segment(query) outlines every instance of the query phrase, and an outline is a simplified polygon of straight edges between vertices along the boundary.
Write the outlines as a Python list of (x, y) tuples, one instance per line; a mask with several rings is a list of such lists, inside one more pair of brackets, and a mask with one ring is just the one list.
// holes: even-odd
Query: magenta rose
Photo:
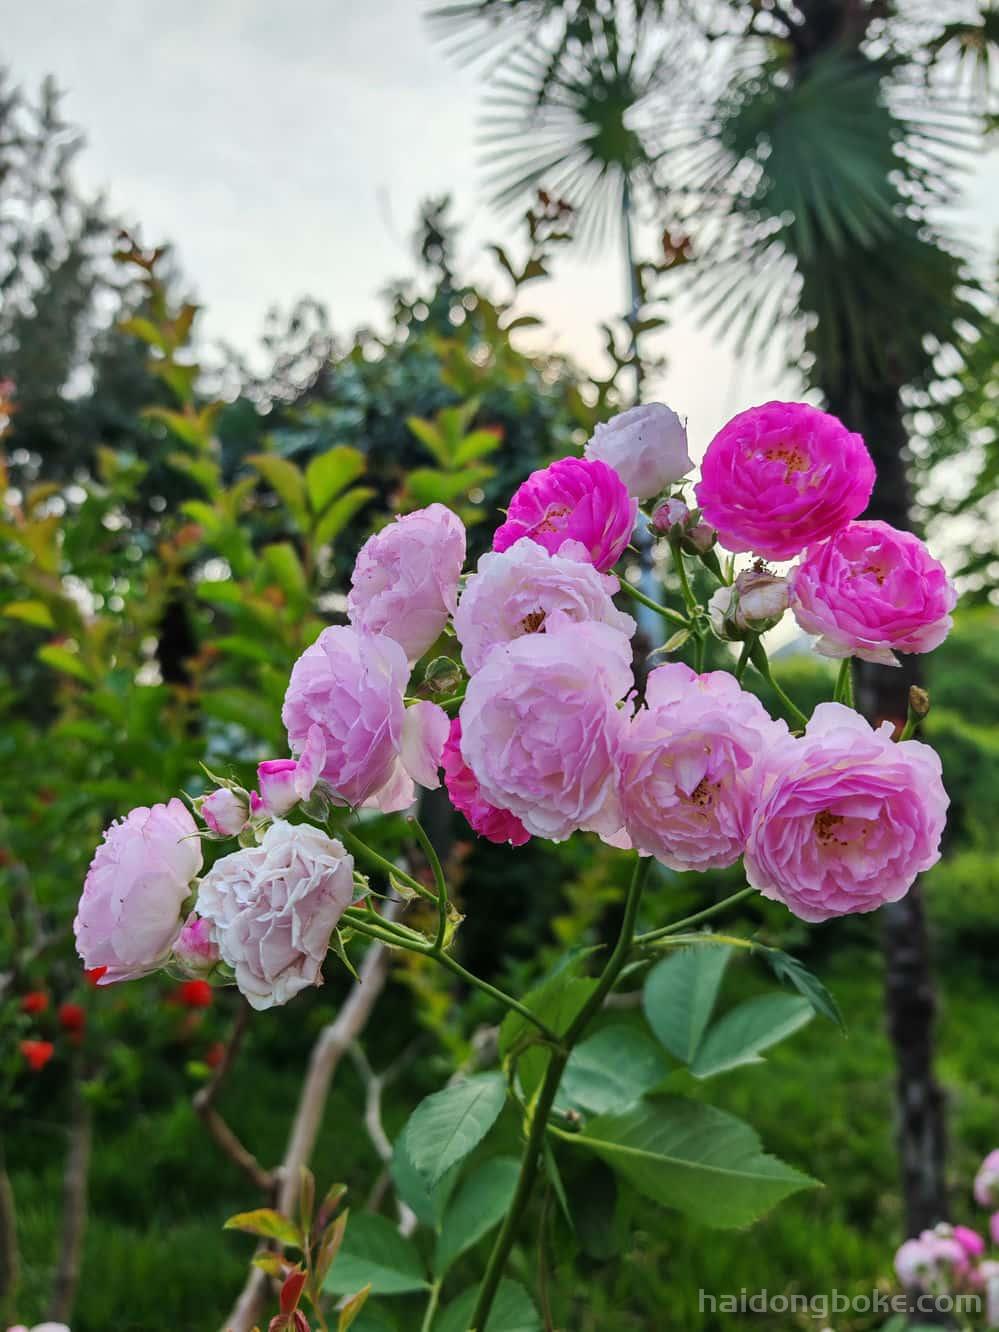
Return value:
[(424, 654), (440, 636), (457, 604), (458, 583), (465, 557), (466, 541), (464, 526), (456, 515), (442, 504), (437, 503), (399, 518), (371, 538), (361, 548), (354, 567), (348, 599), (348, 613), (351, 623), (361, 631), (387, 634), (402, 646), (409, 660), (414, 661)]
[(169, 803), (137, 808), (105, 830), (103, 843), (97, 848), (86, 877), (73, 927), (78, 952), (87, 970), (105, 968), (100, 985), (136, 978), (164, 965), (183, 925), (182, 909), (202, 864), (202, 849), (197, 826), (185, 805), (175, 797)]
[(801, 563), (790, 572), (792, 607), (798, 623), (806, 631), (820, 636), (815, 646), (823, 656), (858, 658), (887, 665), (898, 665), (894, 652), (921, 653), (934, 649), (945, 639), (953, 623), (950, 615), (958, 596), (941, 563), (934, 559), (918, 537), (879, 521), (860, 521), (849, 524), (827, 540), (807, 550)]
[(501, 553), (486, 553), (464, 588), (453, 625), (461, 646), (464, 665), (471, 674), (478, 670), (495, 644), (510, 642), (526, 634), (546, 632), (555, 616), (561, 621), (595, 621), (605, 623), (629, 638), (635, 633), (635, 621), (615, 606), (611, 597), (620, 587), (614, 575), (602, 574), (591, 564), (582, 545), (567, 541), (556, 555), (530, 539), (522, 539)]
[(589, 459), (565, 458), (531, 474), (512, 496), (507, 512), (507, 519), (494, 533), (493, 549), (501, 553), (525, 536), (557, 554), (566, 542), (578, 542), (584, 547), (592, 564), (601, 571), (609, 570), (622, 554), (631, 537), (637, 516), (638, 502), (630, 497), (623, 482), (616, 472), (604, 462)]
[[(423, 703), (407, 709), (403, 699), (410, 672), (404, 649), (387, 635), (361, 633), (351, 626), (328, 627), (294, 664), (281, 713), (293, 754), (303, 756), (309, 746), (318, 753), (320, 737), (312, 733), (315, 727), (321, 733), (323, 765), (318, 775), (332, 788), (333, 798), (352, 807), (367, 805), (387, 812), (407, 808), (415, 797), (414, 781), (431, 788), (439, 785), (437, 769), (449, 726), (446, 714), (435, 704)], [(272, 775), (287, 782), (288, 773)]]
[(633, 717), (624, 736), (621, 760), (621, 797), (625, 827), (634, 846), (674, 869), (699, 871), (731, 865), (742, 855), (761, 793), (760, 759), (789, 736), (785, 722), (772, 720), (758, 699), (744, 690), (730, 673), (714, 672), (698, 675), (684, 664), (672, 663), (656, 668), (648, 677), (645, 707)]
[(620, 832), (622, 821), (618, 792), (618, 760), (626, 718), (616, 705), (632, 687), (630, 643), (623, 635), (605, 625), (587, 622), (566, 624), (553, 633), (529, 635), (493, 649), (481, 669), (471, 678), (461, 710), (461, 750), (486, 803), (514, 814), (529, 833), (556, 841), (566, 840), (576, 829), (592, 830), (608, 838)]
[(530, 835), (518, 818), (507, 811), (489, 804), (482, 796), (479, 785), (471, 769), (464, 760), (461, 751), (461, 720), (456, 717), (452, 722), (448, 739), (444, 747), (442, 762), (444, 773), (444, 783), (453, 806), (462, 813), (473, 830), (479, 835), (496, 844), (508, 843), (515, 846), (523, 845), (530, 839)]
[(186, 920), (173, 948), (172, 960), (188, 974), (194, 976), (203, 976), (213, 971), (220, 959), (219, 951), (215, 943), (210, 923), (193, 913)]
[(919, 874), (936, 863), (949, 800), (942, 784), (940, 759), (932, 748), (917, 741), (893, 742), (890, 722), (875, 730), (854, 710), (833, 702), (818, 705), (802, 737), (781, 745), (767, 765), (765, 790), (747, 844), (745, 860), (748, 883), (807, 921), (816, 922), (847, 914), (870, 911), (903, 897)]
[(585, 458), (605, 462), (617, 472), (630, 495), (642, 501), (652, 498), (687, 474), (693, 465), (688, 453), (687, 434), (684, 424), (672, 409), (660, 402), (636, 406), (614, 416), (607, 423), (598, 424), (584, 451)]
[(732, 552), (751, 551), (768, 559), (787, 560), (807, 546), (831, 535), (865, 510), (875, 479), (875, 468), (861, 436), (847, 430), (836, 417), (802, 403), (770, 402), (738, 414), (721, 429), (710, 444), (702, 463), (702, 478), (695, 491), (704, 519), (717, 529), (720, 543)]
[(285, 1003), (301, 990), (321, 983), (322, 968), (333, 930), (353, 898), (353, 860), (341, 843), (309, 824), (292, 825), (278, 819), (269, 826), (259, 846), (237, 851), (218, 860), (200, 884), (197, 907), (200, 918), (208, 922), (223, 962), (233, 970), (237, 986), (253, 1008), (261, 1010)]

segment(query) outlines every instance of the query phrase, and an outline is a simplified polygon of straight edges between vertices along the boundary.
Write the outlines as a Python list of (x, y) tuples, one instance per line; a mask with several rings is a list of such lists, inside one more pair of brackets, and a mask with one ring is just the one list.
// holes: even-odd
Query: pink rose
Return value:
[(944, 569), (917, 537), (879, 521), (853, 522), (820, 544), (809, 548), (790, 576), (794, 614), (805, 631), (820, 635), (815, 648), (829, 657), (856, 657), (886, 665), (898, 665), (893, 649), (910, 654), (928, 652), (944, 641), (953, 623), (950, 615), (958, 596)]
[(999, 1206), (999, 1148), (990, 1152), (983, 1161), (974, 1180), (973, 1189), (974, 1198), (979, 1205), (985, 1208)]
[(200, 798), (197, 803), (198, 812), (211, 832), (221, 837), (229, 837), (238, 835), (246, 825), (249, 815), (249, 805), (247, 799), (226, 787), (219, 787), (207, 796)]
[(532, 634), (494, 648), (480, 670), (471, 678), (461, 710), (461, 752), (479, 784), (481, 796), (488, 804), (513, 813), (529, 833), (562, 842), (579, 828), (611, 837), (621, 829), (617, 763), (626, 718), (616, 705), (632, 687), (630, 643), (623, 635), (602, 623), (568, 623), (545, 635)]
[(748, 881), (767, 897), (778, 900), (805, 921), (816, 922), (846, 914), (869, 911), (905, 895), (918, 874), (936, 863), (949, 800), (942, 784), (940, 759), (930, 747), (917, 741), (893, 742), (890, 722), (875, 730), (852, 709), (832, 702), (818, 705), (802, 738), (791, 740), (774, 752), (766, 772), (767, 783), (748, 841), (745, 859)]
[(192, 913), (186, 920), (173, 948), (173, 959), (187, 974), (195, 976), (205, 975), (214, 969), (220, 958), (219, 950), (214, 941), (210, 922)]
[(693, 466), (688, 453), (686, 428), (672, 409), (658, 402), (634, 407), (613, 417), (606, 423), (598, 424), (584, 451), (585, 458), (604, 462), (616, 471), (627, 488), (628, 494), (640, 500), (650, 499), (684, 476)]
[(257, 773), (259, 793), (254, 793), (252, 800), (254, 814), (268, 814), (274, 817), (281, 817), (310, 796), (323, 771), (326, 761), (326, 745), (322, 727), (312, 724), (306, 735), (305, 745), (298, 759), (267, 760), (258, 764)]
[(86, 877), (74, 924), (77, 950), (87, 969), (107, 968), (98, 982), (102, 985), (138, 977), (163, 966), (182, 927), (182, 907), (202, 866), (202, 852), (197, 826), (184, 804), (174, 797), (169, 803), (137, 808), (105, 830), (103, 843), (97, 848)]
[(764, 569), (755, 567), (739, 573), (732, 585), (718, 588), (709, 598), (708, 615), (712, 630), (721, 639), (731, 641), (744, 641), (752, 633), (762, 633), (775, 626), (783, 616), (789, 605), (789, 586), (787, 580)]
[(808, 545), (831, 535), (861, 513), (868, 503), (875, 478), (874, 464), (860, 435), (849, 432), (836, 417), (802, 403), (771, 402), (738, 414), (721, 429), (707, 449), (696, 494), (705, 519), (717, 529), (720, 543), (732, 552), (752, 551), (766, 558), (785, 561)]
[(950, 1290), (968, 1268), (968, 1257), (960, 1243), (940, 1227), (935, 1230), (925, 1230), (916, 1238), (908, 1240), (901, 1245), (895, 1256), (895, 1269), (901, 1283), (907, 1288), (939, 1293)]
[(517, 817), (490, 804), (482, 797), (479, 785), (472, 771), (464, 761), (461, 751), (461, 720), (456, 717), (451, 724), (450, 733), (443, 752), (444, 783), (453, 806), (463, 814), (474, 831), (479, 835), (494, 843), (509, 843), (514, 846), (524, 845), (531, 836)]
[(965, 1254), (970, 1259), (977, 1259), (985, 1253), (985, 1242), (982, 1236), (975, 1231), (965, 1226), (957, 1225), (952, 1230), (953, 1238), (959, 1243)]
[(258, 847), (242, 849), (218, 860), (200, 884), (197, 905), (198, 914), (209, 923), (223, 961), (232, 968), (238, 988), (253, 1008), (261, 1010), (285, 1003), (302, 989), (321, 983), (321, 971), (333, 930), (353, 898), (353, 859), (340, 843), (309, 824), (292, 825), (278, 819), (269, 826)]
[(509, 643), (526, 634), (546, 632), (554, 615), (561, 621), (595, 621), (605, 623), (629, 638), (635, 633), (635, 620), (615, 607), (611, 597), (619, 588), (618, 580), (595, 569), (581, 544), (566, 541), (557, 555), (525, 537), (501, 553), (485, 554), (479, 561), (476, 574), (470, 577), (462, 594), (454, 621), (455, 632), (462, 646), (462, 659), (469, 673), (477, 672), (496, 643)]
[(625, 550), (634, 529), (638, 507), (637, 500), (629, 498), (625, 485), (614, 470), (601, 461), (569, 457), (535, 472), (519, 487), (510, 501), (506, 520), (494, 534), (493, 549), (501, 553), (525, 536), (555, 553), (568, 541), (579, 542), (586, 550), (593, 565), (602, 572), (610, 569)]
[(733, 864), (743, 852), (761, 792), (760, 759), (789, 736), (785, 722), (772, 720), (757, 698), (743, 690), (732, 675), (722, 671), (698, 675), (684, 664), (672, 663), (657, 668), (648, 676), (645, 707), (630, 722), (623, 742), (621, 764), (621, 796), (625, 826), (634, 846), (676, 870), (704, 870)]
[(458, 583), (466, 552), (465, 528), (458, 517), (442, 504), (437, 503), (399, 518), (368, 540), (357, 555), (348, 602), (348, 616), (355, 628), (370, 633), (385, 633), (399, 643), (410, 661), (415, 661), (435, 643), (456, 607)]
[(293, 754), (304, 755), (314, 729), (319, 729), (325, 753), (320, 775), (332, 789), (333, 798), (352, 807), (367, 805), (388, 812), (408, 807), (415, 797), (414, 780), (427, 787), (440, 785), (436, 772), (448, 728), (448, 718), (437, 705), (426, 703), (406, 709), (403, 692), (410, 676), (404, 648), (384, 634), (364, 634), (349, 626), (327, 628), (294, 665), (281, 712)]
[(989, 1223), (989, 1233), (993, 1244), (999, 1245), (999, 1210), (991, 1215)]

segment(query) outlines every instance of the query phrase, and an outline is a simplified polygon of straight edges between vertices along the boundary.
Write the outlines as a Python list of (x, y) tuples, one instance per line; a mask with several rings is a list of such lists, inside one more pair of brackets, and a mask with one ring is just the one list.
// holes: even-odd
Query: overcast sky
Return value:
[[(481, 272), (484, 241), (504, 238), (504, 225), (483, 202), (477, 183), (474, 135), (479, 91), (474, 74), (454, 68), (427, 33), (418, 0), (170, 0), (169, 4), (138, 0), (0, 0), (1, 55), (18, 82), (30, 87), (51, 72), (66, 92), (65, 115), (86, 130), (89, 144), (78, 169), (83, 184), (107, 190), (114, 208), (141, 227), (145, 241), (171, 240), (205, 310), (203, 334), (251, 347), (268, 306), (311, 294), (326, 303), (341, 334), (379, 316), (378, 294), (388, 279), (412, 272), (409, 241), (420, 198), (450, 191), (465, 227), (461, 250), (465, 268)], [(661, 340), (670, 368), (654, 390), (690, 420), (692, 444), (698, 454), (728, 415), (795, 385), (759, 367), (739, 365), (688, 317), (676, 310), (672, 330)], [(622, 310), (624, 279), (620, 257), (562, 261), (553, 281), (530, 288), (529, 308), (543, 315), (553, 344), (591, 366), (600, 366), (598, 322)], [(966, 223), (985, 239), (999, 214), (999, 177), (995, 154), (971, 178)]]

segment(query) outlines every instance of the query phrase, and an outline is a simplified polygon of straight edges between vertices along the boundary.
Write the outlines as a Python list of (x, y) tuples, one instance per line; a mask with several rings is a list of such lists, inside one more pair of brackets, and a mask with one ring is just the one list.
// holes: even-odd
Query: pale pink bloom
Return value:
[(787, 724), (771, 719), (757, 698), (742, 689), (731, 673), (715, 672), (698, 675), (684, 664), (672, 663), (657, 668), (648, 676), (645, 707), (630, 722), (623, 741), (621, 763), (621, 798), (626, 829), (634, 846), (676, 870), (703, 870), (728, 866), (742, 855), (761, 791), (760, 758), (788, 738)]
[(775, 626), (788, 608), (790, 592), (787, 579), (773, 574), (764, 569), (753, 568), (739, 573), (732, 586), (719, 587), (711, 596), (708, 603), (708, 615), (713, 632), (722, 640), (743, 641), (751, 633), (761, 633)]
[(625, 550), (634, 529), (638, 508), (637, 500), (629, 497), (626, 487), (616, 472), (604, 462), (569, 457), (531, 474), (510, 500), (506, 521), (494, 533), (493, 549), (501, 553), (525, 536), (554, 553), (558, 553), (566, 542), (578, 542), (583, 546), (592, 564), (601, 571), (609, 570)]
[(682, 499), (675, 497), (668, 497), (656, 506), (651, 515), (651, 524), (656, 531), (663, 534), (675, 534), (678, 540), (690, 518), (690, 511), (688, 506)]
[(748, 882), (770, 898), (781, 901), (802, 919), (815, 922), (850, 913), (870, 911), (904, 896), (918, 875), (936, 863), (949, 800), (942, 784), (940, 759), (929, 746), (913, 740), (895, 744), (889, 721), (876, 730), (852, 709), (834, 702), (818, 705), (803, 736), (778, 747), (767, 764), (767, 784), (748, 841), (745, 859)]
[(409, 660), (414, 661), (424, 654), (440, 636), (457, 604), (458, 583), (465, 557), (466, 537), (460, 518), (444, 505), (437, 503), (398, 518), (367, 541), (357, 556), (347, 605), (350, 622), (361, 631), (387, 634), (402, 646)]
[(802, 403), (770, 402), (738, 414), (721, 429), (710, 444), (702, 463), (702, 479), (695, 491), (705, 519), (717, 529), (719, 542), (732, 552), (752, 551), (768, 559), (785, 560), (797, 555), (805, 546), (829, 536), (861, 513), (868, 504), (876, 472), (862, 437), (847, 430), (836, 417)]
[(951, 612), (958, 596), (943, 567), (916, 536), (879, 521), (852, 522), (824, 542), (810, 548), (790, 576), (793, 610), (800, 626), (810, 633), (820, 635), (815, 648), (824, 655), (836, 658), (853, 656), (885, 665), (898, 665), (894, 652), (925, 653), (941, 644), (952, 626)]
[(470, 681), (460, 714), (462, 732), (461, 752), (479, 784), (481, 797), (489, 804), (514, 814), (530, 834), (561, 842), (580, 828), (611, 837), (622, 828), (617, 766), (626, 718), (616, 705), (632, 688), (630, 643), (622, 634), (602, 623), (567, 623), (544, 635), (533, 634), (496, 647)]
[(968, 1259), (973, 1260), (982, 1256), (985, 1251), (985, 1242), (982, 1236), (975, 1231), (965, 1226), (957, 1225), (952, 1228), (952, 1236), (961, 1246)]
[[(436, 769), (447, 732), (447, 718), (434, 703), (406, 709), (403, 695), (410, 675), (404, 648), (384, 634), (364, 634), (349, 626), (327, 628), (295, 663), (281, 712), (293, 754), (303, 755), (306, 749), (313, 728), (320, 730), (325, 754), (320, 776), (332, 789), (332, 799), (354, 807), (365, 805), (387, 812), (407, 808), (415, 798), (414, 780), (431, 788), (439, 785)], [(435, 765), (431, 751), (438, 740)]]
[(995, 1149), (985, 1157), (976, 1175), (973, 1186), (973, 1192), (976, 1202), (981, 1206), (987, 1208), (999, 1206), (999, 1149)]
[(491, 805), (482, 797), (479, 785), (471, 769), (464, 760), (461, 751), (461, 720), (456, 717), (451, 724), (450, 733), (443, 752), (444, 783), (453, 806), (463, 814), (474, 831), (491, 842), (519, 846), (530, 840), (530, 835), (518, 818), (507, 811)]
[(183, 926), (182, 907), (202, 866), (202, 851), (197, 826), (185, 805), (175, 797), (169, 803), (137, 808), (105, 830), (103, 843), (97, 848), (87, 874), (74, 923), (77, 950), (87, 969), (105, 968), (100, 984), (133, 979), (163, 966)]
[(304, 748), (297, 759), (266, 760), (258, 764), (257, 773), (259, 793), (253, 801), (253, 814), (267, 814), (280, 818), (301, 802), (309, 798), (322, 774), (326, 761), (326, 743), (322, 727), (312, 724), (307, 733)]
[(209, 830), (221, 837), (229, 837), (238, 835), (246, 825), (249, 815), (249, 805), (247, 799), (226, 787), (220, 787), (197, 802), (198, 811)]
[(999, 1245), (999, 1210), (991, 1215), (989, 1223), (989, 1231), (991, 1239), (994, 1244)]
[(943, 1233), (939, 1230), (925, 1230), (916, 1238), (908, 1240), (901, 1245), (895, 1256), (895, 1269), (900, 1281), (905, 1287), (933, 1293), (943, 1293), (951, 1290), (968, 1269), (968, 1257), (961, 1245), (952, 1235)]
[(637, 406), (614, 416), (606, 423), (598, 424), (584, 451), (584, 457), (605, 462), (618, 473), (631, 496), (643, 501), (652, 498), (688, 473), (693, 465), (688, 453), (686, 428), (676, 413), (663, 403), (652, 403)]
[(526, 634), (547, 632), (554, 615), (565, 621), (593, 621), (605, 623), (629, 638), (635, 633), (635, 621), (615, 606), (611, 597), (620, 588), (617, 578), (594, 569), (584, 548), (576, 542), (566, 542), (557, 555), (532, 540), (523, 538), (503, 552), (484, 554), (462, 592), (454, 622), (455, 632), (462, 646), (462, 660), (469, 673), (477, 672), (496, 643), (508, 643)]
[(196, 910), (211, 925), (213, 938), (226, 965), (232, 968), (238, 988), (253, 1008), (261, 1010), (285, 1003), (304, 988), (320, 984), (322, 967), (334, 929), (353, 898), (353, 860), (341, 843), (309, 824), (292, 825), (279, 819), (270, 824), (259, 846), (243, 849), (219, 859), (201, 882)]
[(205, 975), (214, 969), (220, 958), (219, 950), (215, 943), (210, 922), (193, 913), (186, 920), (173, 948), (173, 961), (189, 974), (195, 976)]

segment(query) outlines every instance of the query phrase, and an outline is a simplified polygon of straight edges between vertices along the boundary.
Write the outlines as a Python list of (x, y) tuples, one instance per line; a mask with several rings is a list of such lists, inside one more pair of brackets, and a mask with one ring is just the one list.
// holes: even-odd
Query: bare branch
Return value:
[(250, 1012), (249, 1006), (242, 1002), (234, 1021), (231, 1035), (222, 1058), (208, 1083), (193, 1096), (193, 1106), (211, 1136), (222, 1152), (265, 1194), (269, 1194), (275, 1185), (275, 1177), (262, 1167), (253, 1154), (248, 1150), (215, 1107), (215, 1102), (242, 1043)]
[(75, 1068), (72, 1095), (72, 1116), (69, 1128), (69, 1145), (64, 1174), (60, 1246), (52, 1294), (47, 1317), (52, 1322), (65, 1323), (72, 1313), (79, 1281), (87, 1216), (87, 1197), (92, 1138), (93, 1116), (92, 1107), (84, 1093), (80, 1068)]

